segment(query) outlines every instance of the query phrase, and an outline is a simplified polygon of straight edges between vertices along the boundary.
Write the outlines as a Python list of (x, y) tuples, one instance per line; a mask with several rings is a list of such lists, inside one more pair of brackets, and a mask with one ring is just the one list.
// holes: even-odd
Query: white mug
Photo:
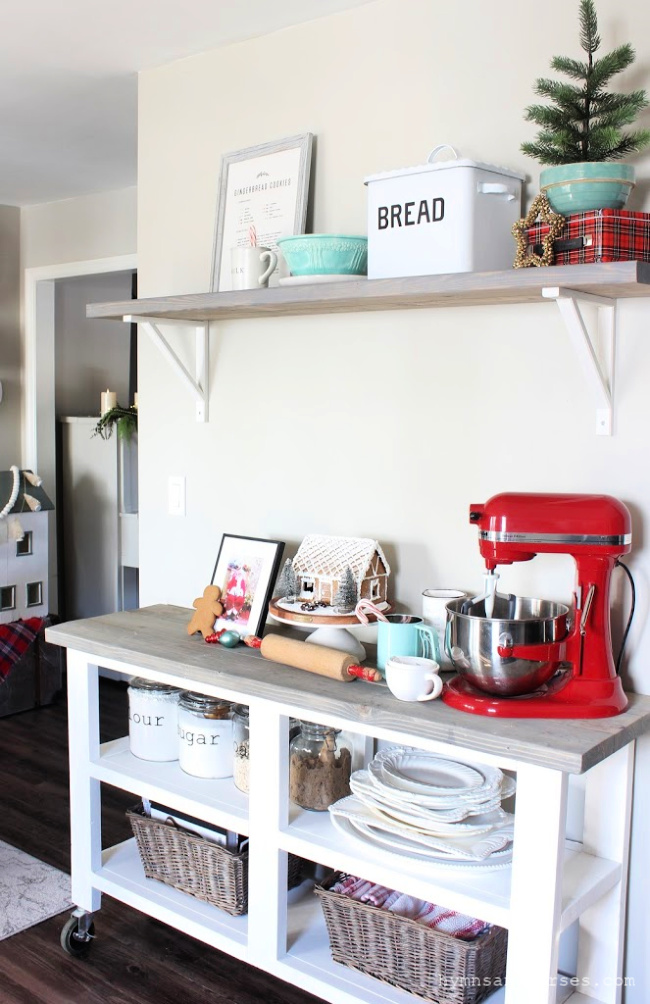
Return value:
[(438, 674), (440, 667), (434, 660), (416, 656), (393, 656), (388, 659), (384, 670), (387, 684), (392, 694), (398, 699), (404, 701), (428, 701), (437, 698), (442, 691), (443, 682)]
[(252, 247), (231, 247), (231, 290), (253, 289), (267, 286), (270, 275), (277, 266), (277, 254), (268, 248), (256, 246)]
[(445, 637), (447, 617), (446, 610), (446, 604), (455, 599), (463, 598), (468, 595), (462, 590), (446, 588), (448, 589), (425, 589), (422, 594), (422, 615), (424, 622), (430, 625), (435, 631), (439, 639), (440, 657), (440, 665), (443, 670), (453, 669), (453, 666), (445, 650)]

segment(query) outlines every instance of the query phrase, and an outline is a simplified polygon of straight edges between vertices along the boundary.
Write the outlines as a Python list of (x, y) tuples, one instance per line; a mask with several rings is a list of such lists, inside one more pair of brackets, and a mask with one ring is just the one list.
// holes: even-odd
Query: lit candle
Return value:
[(101, 407), (100, 412), (102, 416), (117, 406), (117, 396), (116, 392), (112, 392), (107, 389), (107, 391), (101, 393)]

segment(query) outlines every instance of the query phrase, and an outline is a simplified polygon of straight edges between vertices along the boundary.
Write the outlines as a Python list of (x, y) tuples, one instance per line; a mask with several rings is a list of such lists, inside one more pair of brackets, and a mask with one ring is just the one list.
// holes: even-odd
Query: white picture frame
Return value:
[(259, 145), (224, 155), (221, 164), (210, 287), (213, 292), (230, 290), (230, 251), (231, 247), (262, 246), (277, 252), (277, 238), (305, 232), (313, 139), (311, 132)]

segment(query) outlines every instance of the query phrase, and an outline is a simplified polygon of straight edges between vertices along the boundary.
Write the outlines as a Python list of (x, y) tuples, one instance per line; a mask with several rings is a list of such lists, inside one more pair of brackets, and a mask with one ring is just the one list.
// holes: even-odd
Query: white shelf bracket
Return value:
[[(542, 297), (555, 300), (589, 383), (596, 398), (596, 434), (608, 436), (612, 435), (614, 404), (615, 345), (616, 323), (616, 300), (560, 287), (542, 287)], [(596, 306), (598, 320), (597, 335), (602, 354), (601, 359), (595, 348), (579, 306), (581, 302)]]
[(128, 323), (137, 323), (141, 329), (145, 331), (159, 350), (180, 376), (194, 397), (196, 404), (196, 422), (208, 422), (209, 380), (209, 326), (207, 322), (195, 323), (195, 376), (193, 377), (168, 342), (153, 319), (139, 316), (125, 315), (123, 320)]

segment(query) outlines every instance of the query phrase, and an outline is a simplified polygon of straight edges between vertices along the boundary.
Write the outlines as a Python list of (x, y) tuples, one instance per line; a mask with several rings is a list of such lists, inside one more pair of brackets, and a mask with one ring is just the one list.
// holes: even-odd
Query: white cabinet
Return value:
[(137, 606), (138, 530), (137, 464), (137, 437), (127, 444), (114, 433), (109, 440), (93, 435), (98, 417), (74, 417), (60, 418), (60, 448), (62, 544), (59, 555), (59, 565), (63, 583), (62, 612), (66, 618), (88, 617)]
[[(630, 694), (630, 707), (623, 715), (598, 721), (492, 720), (455, 711), (440, 702), (399, 705), (382, 684), (344, 684), (265, 661), (257, 651), (206, 646), (200, 636), (188, 637), (185, 629), (191, 612), (176, 607), (158, 606), (54, 626), (47, 639), (68, 648), (72, 841), (72, 899), (84, 912), (97, 912), (103, 892), (335, 1004), (376, 1003), (415, 1004), (416, 998), (331, 961), (325, 925), (317, 899), (310, 890), (286, 891), (287, 854), (291, 852), (328, 867), (345, 870), (509, 928), (507, 987), (492, 994), (492, 1004), (548, 1004), (555, 999), (560, 934), (576, 922), (579, 930), (577, 989), (569, 999), (575, 1003), (593, 1000), (614, 1004), (620, 996), (634, 739), (650, 728), (650, 699)], [(404, 743), (470, 762), (492, 764), (517, 773), (513, 864), (499, 869), (465, 869), (426, 862), (342, 839), (331, 826), (328, 814), (303, 811), (288, 801), (288, 735), (290, 715), (332, 725), (358, 735), (357, 747), (369, 751), (374, 740)], [(127, 738), (99, 745), (98, 665), (250, 705), (250, 795), (241, 794), (230, 779), (208, 781), (183, 774), (176, 763), (155, 764), (132, 757)], [(161, 802), (180, 811), (250, 836), (248, 915), (236, 918), (144, 876), (134, 840), (101, 851), (100, 781)], [(581, 806), (567, 829), (567, 808), (574, 786)], [(101, 916), (95, 925), (101, 938)]]

